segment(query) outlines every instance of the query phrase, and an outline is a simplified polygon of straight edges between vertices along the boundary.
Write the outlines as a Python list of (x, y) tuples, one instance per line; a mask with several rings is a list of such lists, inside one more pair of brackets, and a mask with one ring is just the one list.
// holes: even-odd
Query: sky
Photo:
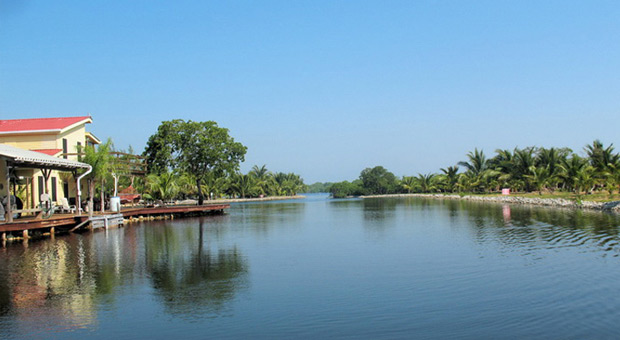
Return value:
[(569, 147), (579, 153), (594, 139), (620, 146), (620, 1), (399, 1), (395, 0), (373, 1), (290, 1), (52, 1), (0, 0), (0, 119), (92, 115), (93, 123), (87, 128), (102, 140), (111, 137), (117, 149), (132, 148), (139, 153), (162, 121), (177, 119), (215, 122), (229, 130), (231, 137), (249, 147), (241, 171), (265, 164), (269, 170), (299, 173), (306, 182), (354, 180), (364, 168), (381, 165), (398, 176), (435, 172), (466, 159), (466, 154), (478, 147), (491, 157), (497, 149), (532, 146)]

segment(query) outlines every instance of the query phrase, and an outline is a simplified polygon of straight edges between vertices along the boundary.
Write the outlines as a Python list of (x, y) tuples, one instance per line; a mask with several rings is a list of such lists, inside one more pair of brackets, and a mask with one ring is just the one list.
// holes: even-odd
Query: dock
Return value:
[(9, 239), (29, 239), (33, 234), (44, 235), (54, 235), (58, 233), (64, 233), (87, 229), (107, 228), (124, 224), (128, 220), (135, 220), (152, 219), (160, 217), (180, 217), (195, 216), (211, 214), (222, 214), (224, 210), (229, 208), (230, 204), (210, 204), (208, 205), (163, 206), (155, 207), (123, 207), (120, 212), (112, 212), (108, 211), (104, 213), (97, 212), (93, 216), (89, 218), (88, 214), (54, 214), (51, 218), (29, 217), (22, 217), (10, 222), (0, 222), (0, 240), (3, 244)]

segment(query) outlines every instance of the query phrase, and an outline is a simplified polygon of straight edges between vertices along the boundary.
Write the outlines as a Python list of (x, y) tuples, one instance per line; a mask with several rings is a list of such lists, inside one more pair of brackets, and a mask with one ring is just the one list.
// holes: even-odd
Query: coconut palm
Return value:
[(400, 181), (400, 185), (403, 189), (407, 191), (407, 193), (411, 193), (414, 189), (417, 183), (414, 177), (412, 176), (403, 176), (402, 180)]
[[(93, 203), (95, 187), (95, 182), (98, 181), (101, 187), (101, 211), (103, 212), (105, 208), (104, 201), (104, 193), (105, 179), (109, 174), (112, 168), (114, 159), (110, 152), (113, 146), (112, 140), (108, 139), (105, 143), (101, 144), (96, 148), (93, 146), (87, 146), (83, 148), (84, 154), (82, 161), (92, 166), (92, 172), (87, 176), (89, 187), (89, 215), (92, 215), (93, 209)], [(78, 149), (78, 153), (82, 152)]]
[(456, 185), (458, 182), (458, 177), (459, 177), (458, 173), (459, 167), (457, 166), (448, 166), (450, 167), (440, 169), (444, 174), (445, 182), (447, 191), (454, 192), (456, 189)]
[(420, 191), (424, 193), (427, 193), (432, 192), (436, 190), (436, 183), (435, 179), (436, 175), (434, 174), (420, 174), (420, 172), (416, 178), (417, 186)]
[(586, 160), (576, 154), (572, 154), (571, 158), (568, 158), (562, 161), (560, 165), (560, 171), (559, 176), (563, 181), (564, 186), (568, 189), (573, 190), (578, 193), (580, 189), (580, 177), (585, 170), (585, 168), (589, 166)]
[(468, 182), (471, 190), (480, 189), (484, 189), (482, 186), (485, 181), (483, 177), (485, 171), (489, 169), (489, 163), (485, 156), (483, 151), (476, 148), (473, 152), (467, 153), (468, 161), (462, 161), (457, 164), (461, 165), (467, 169), (466, 173), (468, 174)]
[(146, 197), (152, 199), (159, 199), (165, 201), (175, 198), (178, 193), (180, 188), (179, 183), (178, 176), (171, 172), (163, 172), (160, 174), (151, 174), (146, 177), (148, 192)]
[(603, 172), (608, 168), (610, 164), (614, 164), (620, 159), (619, 155), (613, 153), (614, 149), (613, 144), (605, 148), (600, 140), (595, 140), (591, 145), (587, 145), (584, 149), (589, 158), (590, 164), (595, 168), (597, 172)]
[(260, 167), (254, 165), (252, 169), (248, 174), (254, 178), (256, 187), (257, 187), (262, 195), (269, 193), (269, 187), (272, 182), (270, 181), (271, 173), (267, 169), (265, 164)]
[(256, 187), (254, 178), (250, 175), (246, 174), (236, 173), (231, 176), (230, 180), (229, 189), (232, 195), (237, 195), (242, 198), (246, 198), (246, 196), (250, 196), (256, 191)]
[(534, 187), (538, 191), (539, 195), (542, 195), (542, 191), (547, 185), (550, 181), (552, 177), (547, 167), (537, 167), (532, 165), (529, 170), (529, 174), (525, 175), (528, 180)]

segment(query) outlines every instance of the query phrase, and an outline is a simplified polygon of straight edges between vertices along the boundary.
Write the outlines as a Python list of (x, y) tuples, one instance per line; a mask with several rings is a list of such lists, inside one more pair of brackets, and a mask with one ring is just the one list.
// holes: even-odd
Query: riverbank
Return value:
[[(294, 196), (273, 196), (258, 198), (249, 198), (227, 199), (205, 200), (203, 204), (222, 204), (233, 203), (256, 202), (272, 201), (287, 200), (304, 199), (306, 197), (298, 194)], [(196, 200), (185, 200), (176, 202), (176, 204), (189, 205), (196, 205), (198, 201)]]
[(606, 202), (578, 201), (559, 198), (554, 199), (544, 198), (536, 198), (513, 196), (492, 196), (470, 195), (442, 194), (390, 194), (388, 195), (376, 195), (360, 196), (360, 198), (381, 198), (396, 197), (394, 198), (416, 197), (440, 199), (448, 199), (463, 200), (485, 202), (506, 203), (511, 204), (522, 204), (544, 206), (558, 207), (580, 209), (585, 209), (620, 213), (620, 201)]

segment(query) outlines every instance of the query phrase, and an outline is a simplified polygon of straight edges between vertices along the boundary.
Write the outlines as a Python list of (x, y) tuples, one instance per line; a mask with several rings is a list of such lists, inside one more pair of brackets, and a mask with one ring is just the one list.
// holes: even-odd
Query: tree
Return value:
[(457, 166), (450, 166), (446, 168), (441, 168), (440, 170), (444, 173), (446, 181), (446, 190), (451, 192), (455, 191), (459, 176), (458, 173), (459, 167)]
[(258, 189), (256, 185), (255, 178), (248, 174), (244, 174), (238, 173), (231, 176), (230, 181), (229, 189), (232, 195), (237, 195), (241, 198), (245, 198), (248, 196), (252, 196), (253, 192), (254, 192)]
[[(99, 180), (101, 187), (101, 211), (104, 212), (104, 190), (105, 178), (109, 173), (113, 166), (113, 156), (109, 154), (113, 146), (111, 138), (107, 140), (107, 141), (96, 148), (93, 146), (88, 146), (84, 147), (84, 156), (81, 161), (92, 166), (92, 172), (87, 177), (89, 188), (89, 213), (91, 216), (94, 209), (93, 202), (95, 191), (95, 182)], [(78, 150), (79, 154), (83, 150)]]
[(157, 173), (163, 172), (167, 169), (178, 169), (194, 177), (196, 184), (199, 205), (205, 203), (201, 185), (205, 175), (212, 174), (217, 177), (234, 173), (244, 159), (247, 148), (240, 143), (235, 141), (229, 134), (228, 129), (222, 128), (212, 121), (200, 122), (177, 120), (163, 122), (159, 127), (157, 133), (150, 137), (144, 153), (150, 171)]
[(408, 192), (406, 193), (410, 193), (414, 190), (416, 183), (416, 181), (414, 177), (412, 176), (403, 176), (402, 180), (400, 182), (400, 186)]
[(168, 200), (173, 199), (178, 192), (179, 184), (177, 180), (177, 176), (171, 172), (166, 172), (159, 174), (149, 174), (146, 179), (149, 193), (148, 194), (150, 198), (155, 199)]
[(382, 166), (377, 166), (373, 168), (367, 168), (362, 171), (360, 175), (360, 180), (362, 181), (364, 190), (366, 190), (368, 194), (386, 194), (394, 192), (397, 186), (397, 180), (396, 176), (392, 173), (388, 171)]
[(253, 177), (255, 182), (256, 186), (263, 195), (267, 193), (269, 184), (270, 184), (270, 180), (271, 174), (266, 167), (266, 165), (262, 165), (261, 167), (254, 165), (252, 169), (248, 174)]

